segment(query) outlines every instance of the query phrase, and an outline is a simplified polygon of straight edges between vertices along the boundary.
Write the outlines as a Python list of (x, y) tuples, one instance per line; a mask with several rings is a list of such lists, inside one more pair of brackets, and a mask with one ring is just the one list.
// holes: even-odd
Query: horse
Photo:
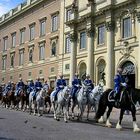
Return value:
[(109, 121), (109, 117), (111, 112), (112, 112), (113, 107), (119, 108), (120, 110), (120, 116), (118, 122), (116, 126), (116, 129), (121, 130), (122, 128), (121, 124), (123, 117), (124, 112), (127, 110), (131, 111), (132, 116), (133, 120), (133, 131), (136, 132), (140, 132), (140, 128), (139, 130), (137, 123), (136, 122), (136, 111), (135, 104), (137, 99), (136, 98), (138, 94), (137, 95), (137, 90), (135, 90), (132, 88), (127, 87), (123, 87), (122, 91), (121, 92), (120, 105), (118, 106), (116, 105), (115, 100), (111, 99), (111, 101), (109, 97), (110, 93), (111, 95), (112, 89), (109, 89), (104, 92), (103, 93), (101, 96), (100, 101), (99, 99), (99, 104), (97, 112), (95, 116), (95, 119), (99, 121), (101, 121), (100, 118), (102, 119), (107, 107), (108, 107), (107, 116), (106, 125), (107, 127), (111, 127), (112, 125)]
[(87, 104), (87, 93), (88, 87), (87, 87), (83, 84), (82, 86), (75, 96), (75, 100), (73, 100), (72, 105), (72, 110), (71, 108), (72, 112), (72, 117), (74, 120), (74, 109), (76, 105), (78, 105), (78, 109), (80, 112), (81, 113), (78, 112), (78, 120), (81, 120), (86, 106)]
[[(44, 111), (45, 102), (45, 98), (47, 95), (48, 91), (44, 88), (43, 87), (37, 95), (36, 100), (37, 108), (38, 116), (42, 116)], [(41, 113), (40, 112), (40, 107), (43, 107), (43, 109)]]
[(21, 101), (21, 110), (25, 111), (24, 104), (25, 106), (26, 98), (26, 94), (25, 89), (20, 89), (18, 94), (16, 95), (15, 96), (15, 101), (17, 111), (19, 108), (19, 104)]
[(70, 88), (67, 86), (65, 86), (64, 89), (60, 90), (57, 95), (57, 99), (58, 100), (54, 101), (54, 93), (55, 91), (52, 92), (50, 96), (51, 102), (54, 112), (54, 120), (55, 118), (58, 122), (60, 120), (59, 117), (60, 117), (59, 115), (63, 109), (64, 113), (64, 120), (66, 123), (68, 118), (69, 120), (69, 108), (70, 94)]
[(49, 108), (47, 112), (49, 113), (51, 109), (51, 103), (50, 96), (53, 90), (54, 89), (50, 88), (47, 93), (47, 96), (45, 96), (45, 105), (46, 109), (48, 104), (49, 106)]
[(99, 100), (102, 94), (104, 89), (103, 88), (104, 84), (99, 83), (98, 85), (94, 87), (94, 88), (91, 92), (87, 94), (87, 101), (88, 99), (87, 104), (87, 121), (89, 117), (89, 112), (92, 106), (95, 108), (95, 113), (98, 109), (98, 106)]

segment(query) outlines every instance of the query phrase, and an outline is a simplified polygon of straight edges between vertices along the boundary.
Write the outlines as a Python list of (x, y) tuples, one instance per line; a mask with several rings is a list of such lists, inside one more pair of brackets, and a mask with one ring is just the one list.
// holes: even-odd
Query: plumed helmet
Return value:
[(122, 68), (119, 67), (117, 70), (118, 73), (122, 73), (123, 69), (122, 71)]
[(90, 78), (90, 75), (88, 74), (85, 76), (88, 78)]

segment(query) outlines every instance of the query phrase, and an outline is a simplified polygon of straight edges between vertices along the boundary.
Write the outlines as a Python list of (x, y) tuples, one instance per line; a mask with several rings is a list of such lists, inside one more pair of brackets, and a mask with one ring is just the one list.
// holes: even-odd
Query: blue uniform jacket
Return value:
[(41, 89), (42, 87), (42, 83), (38, 81), (36, 81), (35, 84), (35, 90), (37, 91)]
[(90, 86), (91, 90), (92, 88), (93, 90), (94, 86), (92, 82), (92, 80), (88, 79), (86, 79), (85, 78), (84, 83), (86, 86)]
[(63, 89), (64, 88), (60, 86), (66, 86), (66, 82), (65, 79), (58, 79), (56, 83), (56, 89), (59, 90)]
[(24, 88), (24, 84), (21, 80), (19, 83), (18, 81), (17, 88), (16, 86), (17, 90), (21, 88), (23, 89)]
[(28, 87), (28, 91), (31, 92), (34, 88), (34, 83), (32, 82), (33, 83), (29, 83)]
[(125, 81), (122, 75), (116, 74), (114, 78), (114, 88), (116, 91), (120, 91), (119, 90), (121, 86), (121, 83), (124, 83)]

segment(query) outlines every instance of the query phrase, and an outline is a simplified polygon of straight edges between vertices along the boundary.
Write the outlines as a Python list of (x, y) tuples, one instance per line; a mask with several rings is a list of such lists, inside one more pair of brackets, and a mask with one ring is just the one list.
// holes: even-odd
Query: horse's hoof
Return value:
[(118, 124), (116, 126), (117, 131), (118, 130), (122, 130), (122, 126)]
[(98, 121), (98, 123), (103, 123), (104, 121), (102, 116)]
[(111, 128), (113, 126), (111, 125), (105, 125), (106, 127)]
[(66, 121), (65, 119), (65, 123), (68, 123), (67, 119)]
[(57, 118), (56, 120), (59, 121), (61, 120)]
[(133, 131), (136, 133), (140, 133), (140, 128), (135, 128)]

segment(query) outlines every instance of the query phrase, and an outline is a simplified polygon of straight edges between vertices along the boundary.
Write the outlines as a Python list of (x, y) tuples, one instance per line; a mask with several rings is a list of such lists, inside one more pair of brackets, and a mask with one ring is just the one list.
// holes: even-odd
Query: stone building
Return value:
[(32, 79), (35, 81), (36, 77), (41, 77), (42, 81), (48, 79), (52, 86), (58, 72), (58, 66), (59, 58), (58, 54), (59, 52), (58, 47), (59, 49), (59, 45), (60, 17), (60, 0), (27, 0), (0, 18), (0, 59), (1, 57), (0, 66), (0, 81), (5, 84), (9, 80), (17, 82), (20, 77), (25, 81)]
[[(140, 87), (140, 60), (139, 56), (140, 52), (140, 19), (139, 15), (140, 5), (140, 0), (61, 0), (61, 11), (63, 8), (63, 14), (60, 15), (66, 19), (61, 20), (65, 23), (64, 27), (60, 26), (60, 32), (64, 32), (64, 37), (62, 42), (64, 42), (62, 50), (63, 58), (64, 70), (64, 74), (70, 76), (70, 82), (75, 72), (79, 72), (81, 77), (87, 73), (91, 75), (91, 77), (95, 82), (97, 84), (101, 78), (105, 78), (105, 83), (108, 88), (113, 87), (113, 79), (115, 74), (118, 67), (123, 67), (123, 75), (128, 75), (130, 80), (133, 81), (133, 86)], [(69, 64), (70, 69), (67, 72), (66, 66)]]

